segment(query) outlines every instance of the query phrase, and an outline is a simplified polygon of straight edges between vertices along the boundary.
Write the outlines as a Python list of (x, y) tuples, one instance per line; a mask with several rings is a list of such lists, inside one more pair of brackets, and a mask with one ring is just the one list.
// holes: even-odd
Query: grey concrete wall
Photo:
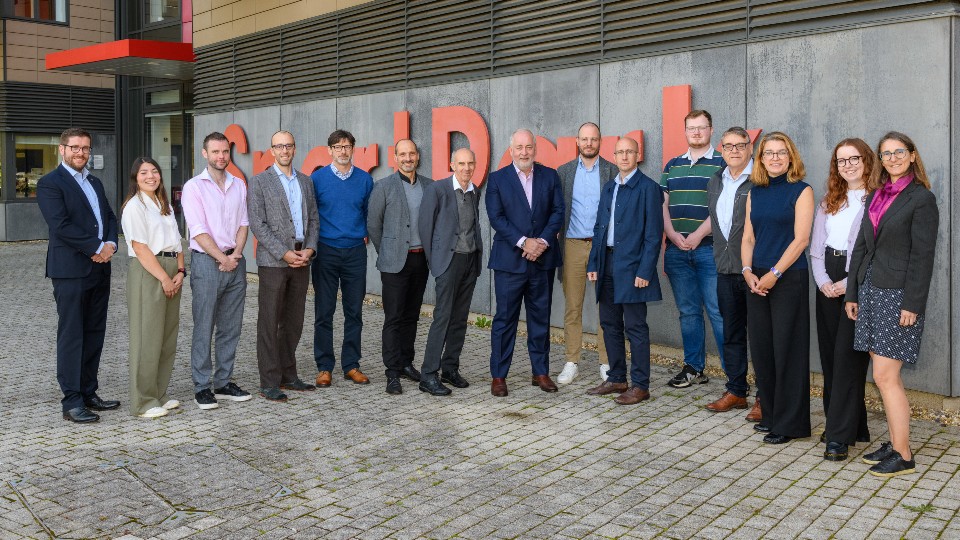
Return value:
[[(921, 360), (903, 371), (907, 387), (948, 395), (959, 393), (960, 369), (952, 360), (952, 346), (959, 332), (952, 332), (951, 307), (957, 296), (946, 293), (958, 277), (949, 265), (949, 248), (953, 242), (950, 215), (952, 162), (949, 141), (958, 127), (951, 114), (957, 109), (950, 87), (959, 72), (949, 51), (958, 43), (947, 17), (652, 57), (591, 66), (297, 104), (196, 117), (197, 141), (210, 131), (236, 122), (246, 129), (252, 149), (266, 150), (270, 133), (283, 126), (298, 137), (297, 167), (312, 147), (325, 144), (326, 135), (337, 126), (353, 131), (359, 145), (380, 144), (380, 166), (372, 172), (377, 180), (388, 174), (387, 150), (393, 141), (393, 111), (410, 111), (412, 136), (422, 148), (422, 172), (429, 174), (433, 158), (430, 146), (432, 108), (459, 104), (475, 110), (486, 120), (491, 138), (491, 171), (499, 162), (514, 128), (527, 127), (555, 143), (558, 137), (574, 136), (580, 123), (598, 119), (606, 136), (644, 129), (645, 158), (640, 170), (657, 179), (662, 165), (662, 87), (689, 84), (693, 86), (693, 106), (713, 113), (716, 144), (723, 129), (732, 125), (784, 131), (796, 140), (818, 199), (822, 196), (833, 144), (845, 137), (861, 136), (873, 146), (884, 132), (894, 129), (910, 134), (917, 142), (941, 206), (939, 244)], [(665, 300), (650, 307), (651, 336), (656, 343), (680, 346), (678, 317), (668, 280), (662, 280)], [(483, 273), (471, 308), (491, 314), (495, 306), (490, 272)], [(379, 294), (380, 283), (371, 246), (367, 290)], [(554, 296), (552, 323), (562, 326), (563, 298), (558, 284)], [(234, 154), (240, 168), (249, 171), (251, 156)], [(815, 332), (811, 338), (812, 364), (819, 369)], [(596, 317), (588, 310), (585, 328), (596, 329)], [(484, 241), (489, 245), (491, 231), (485, 219)], [(427, 301), (433, 301), (432, 285), (428, 287)], [(717, 347), (708, 339), (708, 349), (715, 353)], [(924, 36), (914, 41), (897, 36)]]

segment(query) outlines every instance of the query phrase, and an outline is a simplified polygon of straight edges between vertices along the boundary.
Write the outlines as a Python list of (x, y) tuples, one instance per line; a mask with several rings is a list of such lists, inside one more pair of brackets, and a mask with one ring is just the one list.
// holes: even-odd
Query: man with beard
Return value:
[[(599, 126), (589, 121), (580, 127), (577, 136), (578, 158), (560, 166), (557, 171), (562, 183), (566, 211), (559, 244), (563, 250), (563, 265), (560, 277), (565, 299), (564, 334), (566, 350), (566, 362), (556, 381), (561, 384), (570, 384), (577, 375), (582, 346), (582, 318), (587, 268), (602, 185), (616, 175), (617, 169), (613, 164), (599, 156), (601, 137)], [(601, 382), (606, 380), (609, 367), (601, 329), (598, 324), (597, 331)]]
[(250, 228), (257, 239), (256, 256), (260, 281), (258, 291), (257, 353), (262, 396), (271, 401), (282, 402), (288, 398), (281, 390), (312, 391), (315, 387), (302, 381), (297, 375), (295, 354), (302, 332), (306, 295), (309, 282), (309, 266), (317, 248), (318, 216), (310, 178), (291, 166), (296, 149), (293, 134), (279, 130), (271, 139), (271, 151), (276, 163), (250, 180), (247, 200)]
[(40, 179), (37, 186), (37, 202), (50, 231), (46, 262), (46, 276), (52, 279), (58, 314), (57, 347), (57, 378), (64, 396), (61, 401), (64, 420), (80, 423), (97, 422), (100, 417), (89, 409), (100, 411), (118, 409), (120, 401), (103, 400), (97, 395), (99, 366), (105, 335), (111, 271), (110, 261), (117, 248), (118, 232), (117, 220), (106, 198), (102, 183), (86, 169), (91, 152), (91, 135), (83, 129), (69, 128), (61, 134), (59, 148), (63, 163)]
[(320, 218), (317, 260), (311, 269), (315, 292), (315, 316), (314, 357), (318, 370), (316, 381), (317, 387), (330, 387), (332, 379), (331, 373), (336, 361), (333, 342), (333, 317), (335, 313), (338, 289), (341, 293), (344, 319), (344, 332), (340, 360), (345, 379), (357, 384), (369, 384), (369, 378), (360, 370), (362, 322), (362, 305), (366, 290), (367, 251), (365, 242), (368, 235), (366, 223), (368, 204), (374, 181), (370, 174), (351, 164), (356, 138), (350, 133), (339, 128), (328, 136), (328, 148), (333, 161), (331, 165), (319, 168), (311, 174)]
[[(230, 162), (230, 143), (222, 133), (213, 132), (203, 140), (202, 155), (208, 162), (207, 167), (184, 185), (181, 199), (185, 219), (188, 227), (192, 254), (190, 280), (192, 295), (193, 334), (191, 352), (192, 377), (196, 404), (202, 410), (218, 408), (217, 398), (233, 401), (248, 401), (252, 396), (231, 381), (242, 325), (246, 287), (246, 267), (242, 252), (248, 235), (245, 183), (225, 170)], [(211, 363), (211, 343), (216, 328), (216, 370)]]
[(425, 188), (433, 180), (416, 173), (420, 156), (416, 144), (410, 139), (401, 139), (395, 143), (395, 155), (398, 171), (377, 182), (371, 191), (367, 221), (369, 237), (378, 253), (376, 265), (381, 274), (384, 320), (382, 334), (382, 355), (387, 377), (386, 392), (390, 394), (402, 394), (400, 376), (419, 383), (421, 375), (413, 365), (417, 327), (429, 270), (418, 227), (418, 219)]

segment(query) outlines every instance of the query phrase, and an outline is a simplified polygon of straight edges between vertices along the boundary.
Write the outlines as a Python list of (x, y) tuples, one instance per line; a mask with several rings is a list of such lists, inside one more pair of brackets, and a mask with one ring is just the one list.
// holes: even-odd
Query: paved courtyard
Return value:
[[(381, 309), (366, 307), (362, 368), (374, 382), (360, 387), (335, 378), (332, 388), (293, 395), (287, 404), (274, 404), (257, 397), (247, 403), (222, 403), (218, 410), (202, 411), (193, 406), (189, 369), (190, 291), (185, 287), (178, 358), (169, 394), (185, 403), (177, 412), (157, 421), (132, 418), (127, 409), (126, 257), (118, 257), (114, 272), (107, 338), (100, 376), (102, 398), (123, 400), (122, 411), (103, 413), (101, 423), (82, 427), (61, 420), (55, 370), (55, 309), (50, 282), (43, 278), (45, 243), (0, 244), (2, 330), (0, 359), (0, 538), (239, 538), (729, 538), (960, 538), (960, 429), (914, 420), (913, 437), (919, 474), (886, 480), (871, 477), (859, 459), (866, 445), (851, 449), (851, 459), (841, 463), (824, 462), (816, 436), (779, 446), (764, 445), (740, 411), (713, 415), (702, 407), (723, 390), (719, 379), (686, 391), (665, 387), (672, 368), (653, 366), (652, 401), (629, 407), (583, 393), (596, 382), (596, 353), (587, 351), (580, 379), (553, 395), (527, 385), (530, 366), (524, 351), (517, 351), (508, 398), (492, 398), (488, 380), (489, 330), (470, 327), (461, 370), (474, 385), (442, 399), (427, 396), (405, 381), (403, 396), (386, 396), (380, 353)], [(235, 381), (252, 392), (258, 380), (255, 355), (256, 283), (250, 283)], [(308, 301), (307, 329), (298, 352), (301, 376), (312, 379), (312, 301)], [(875, 438), (887, 439), (882, 415), (871, 414), (870, 426)], [(818, 398), (812, 400), (814, 431), (823, 431), (823, 417)], [(562, 362), (562, 345), (553, 345), (554, 374)], [(417, 345), (421, 350), (430, 319), (422, 320)]]

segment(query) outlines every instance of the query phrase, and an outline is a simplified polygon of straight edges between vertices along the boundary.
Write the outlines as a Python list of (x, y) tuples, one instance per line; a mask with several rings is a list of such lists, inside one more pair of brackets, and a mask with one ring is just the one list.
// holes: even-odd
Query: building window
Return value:
[(16, 184), (15, 189), (17, 199), (36, 197), (36, 184), (42, 176), (54, 170), (60, 163), (58, 150), (59, 140), (59, 135), (15, 135), (15, 142)]
[(65, 23), (67, 22), (67, 0), (3, 0), (3, 16), (37, 20), (42, 21)]
[(145, 0), (146, 8), (146, 24), (149, 25), (161, 22), (178, 21), (181, 19), (180, 8), (180, 0)]

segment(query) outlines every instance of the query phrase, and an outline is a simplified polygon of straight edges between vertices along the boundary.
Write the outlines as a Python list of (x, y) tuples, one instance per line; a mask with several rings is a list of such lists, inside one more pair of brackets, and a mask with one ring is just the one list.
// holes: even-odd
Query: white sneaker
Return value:
[(156, 418), (164, 416), (168, 414), (167, 408), (159, 407), (153, 407), (144, 413), (139, 416), (145, 418)]
[(609, 369), (609, 364), (600, 364), (599, 369), (600, 367), (600, 371), (601, 381), (607, 381)]
[(171, 399), (161, 406), (163, 407), (161, 408), (168, 410), (172, 410), (177, 408), (180, 406), (180, 402), (175, 399)]
[(571, 362), (567, 362), (564, 367), (562, 371), (557, 378), (557, 382), (561, 384), (567, 384), (571, 383), (578, 373), (578, 367), (577, 363)]

